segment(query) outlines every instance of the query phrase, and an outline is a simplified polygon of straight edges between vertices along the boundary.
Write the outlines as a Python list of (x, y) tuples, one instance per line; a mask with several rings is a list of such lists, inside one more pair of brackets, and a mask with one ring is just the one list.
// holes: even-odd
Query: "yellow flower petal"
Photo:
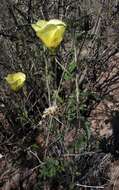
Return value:
[(26, 79), (26, 75), (25, 74), (21, 72), (16, 72), (18, 73), (8, 74), (6, 78), (5, 78), (10, 87), (13, 91), (17, 91), (21, 88), (22, 88)]
[(41, 29), (43, 30), (38, 30), (40, 31), (36, 32), (36, 34), (42, 41), (45, 45), (46, 47), (51, 48), (52, 48), (51, 40), (53, 36), (56, 31), (56, 27), (53, 25), (48, 25), (45, 27)]
[(43, 20), (39, 21), (35, 24), (32, 24), (32, 28), (35, 30), (36, 34), (41, 40), (45, 45), (46, 47), (51, 48), (55, 48), (60, 44), (63, 39), (64, 34), (66, 26), (66, 24), (65, 23), (61, 21), (56, 19), (53, 19), (49, 21), (45, 21)]
[(52, 20), (48, 21), (48, 24), (52, 24), (58, 26), (62, 26), (66, 27), (66, 24), (60, 20), (56, 19), (50, 19)]
[(63, 39), (64, 34), (65, 30), (64, 27), (61, 26), (60, 28), (58, 25), (57, 29), (53, 34), (51, 38), (50, 43), (53, 48), (55, 48), (60, 44)]
[(42, 20), (38, 21), (35, 23), (37, 24), (33, 24), (31, 25), (32, 27), (35, 31), (36, 32), (43, 28), (44, 27), (45, 27), (48, 21)]

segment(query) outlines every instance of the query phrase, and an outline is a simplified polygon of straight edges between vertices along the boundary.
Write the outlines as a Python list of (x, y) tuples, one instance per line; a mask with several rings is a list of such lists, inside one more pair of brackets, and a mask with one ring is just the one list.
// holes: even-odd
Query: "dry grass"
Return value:
[[(70, 189), (94, 189), (91, 186), (108, 188), (107, 187), (109, 177), (115, 189), (118, 179), (118, 175), (115, 177), (110, 177), (110, 170), (112, 158), (118, 158), (118, 128), (113, 119), (113, 125), (111, 137), (107, 136), (106, 125), (104, 125), (104, 120), (110, 120), (118, 110), (118, 83), (119, 79), (118, 74), (118, 40), (119, 35), (118, 30), (118, 3), (110, 1), (89, 1), (85, 0), (81, 1), (65, 0), (40, 0), (28, 0), (2, 1), (0, 7), (0, 53), (1, 86), (0, 91), (0, 153), (3, 157), (0, 160), (2, 166), (0, 187), (4, 190), (19, 189), (49, 189), (53, 190)], [(57, 18), (62, 20), (67, 23), (67, 28), (63, 43), (57, 51), (55, 56), (42, 46), (42, 44), (37, 38), (30, 25), (39, 19), (46, 19)], [(27, 74), (27, 80), (23, 89), (18, 93), (14, 93), (10, 90), (5, 82), (4, 77), (9, 73), (16, 71), (21, 71)], [(100, 119), (99, 126), (90, 125), (92, 121)], [(102, 114), (101, 119), (97, 109), (103, 104)], [(98, 134), (104, 134), (102, 136), (95, 134), (98, 127)], [(100, 139), (102, 141), (100, 146)], [(103, 127), (104, 131), (101, 131)]]

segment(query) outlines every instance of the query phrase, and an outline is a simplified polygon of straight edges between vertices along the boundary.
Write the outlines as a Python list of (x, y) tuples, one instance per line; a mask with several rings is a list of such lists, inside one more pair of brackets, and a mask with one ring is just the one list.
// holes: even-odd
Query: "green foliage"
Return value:
[(50, 178), (55, 176), (59, 173), (64, 170), (63, 165), (61, 165), (61, 163), (57, 160), (53, 158), (47, 158), (45, 162), (41, 167), (40, 172), (40, 177), (44, 178), (42, 179)]
[(76, 120), (76, 97), (74, 93), (73, 93), (68, 97), (67, 108), (67, 120), (70, 122), (74, 120), (75, 118)]
[(81, 128), (83, 129), (81, 133), (82, 134), (79, 134), (72, 144), (71, 147), (72, 151), (73, 149), (77, 152), (81, 151), (80, 152), (85, 150), (89, 142), (91, 136), (90, 123), (90, 122), (86, 120), (87, 121), (83, 122), (81, 120)]
[[(95, 98), (94, 94), (89, 91), (83, 92), (85, 91), (80, 91), (79, 94), (79, 100), (80, 104), (79, 107), (81, 118), (85, 115), (84, 114), (88, 109), (87, 101), (89, 101), (89, 102), (93, 99)], [(76, 119), (77, 105), (76, 96), (75, 92), (71, 92), (73, 93), (68, 97), (67, 106), (67, 117), (68, 121), (74, 121), (72, 120)]]
[(86, 134), (87, 140), (89, 140), (91, 135), (90, 124), (90, 122), (86, 120), (84, 123), (84, 130)]
[(67, 70), (64, 75), (64, 79), (67, 80), (71, 80), (73, 78), (74, 72), (76, 68), (76, 64), (73, 60), (68, 66)]
[[(85, 149), (87, 145), (91, 135), (90, 124), (89, 120), (88, 122), (86, 115), (85, 117), (85, 114), (88, 108), (87, 102), (88, 98), (90, 101), (90, 97), (94, 95), (90, 92), (86, 92), (80, 91), (79, 98), (80, 103), (79, 110), (78, 110), (80, 113), (80, 117), (81, 129), (83, 129), (83, 131), (81, 133), (76, 139), (73, 143), (72, 146), (73, 149), (74, 147), (76, 151), (77, 150)], [(76, 96), (74, 92), (68, 97), (67, 108), (67, 119), (70, 124), (71, 124), (77, 120), (77, 105)]]
[[(96, 105), (107, 95), (108, 97), (114, 83), (118, 80), (118, 71), (116, 74), (116, 69), (112, 77), (110, 73), (110, 65), (108, 68), (108, 61), (118, 50), (118, 40), (114, 37), (116, 33), (113, 29), (118, 27), (118, 13), (114, 15), (112, 7), (115, 7), (115, 3), (106, 1), (102, 4), (98, 0), (80, 1), (80, 2), (68, 0), (56, 1), (53, 5), (51, 1), (47, 1), (47, 5), (44, 10), (44, 3), (40, 3), (38, 9), (37, 2), (27, 6), (16, 5), (11, 7), (7, 6), (11, 11), (5, 11), (14, 14), (6, 17), (11, 19), (9, 27), (3, 22), (2, 25), (4, 30), (1, 33), (1, 50), (2, 54), (1, 61), (1, 86), (0, 90), (1, 98), (0, 102), (5, 104), (3, 108), (0, 104), (1, 114), (0, 128), (2, 141), (5, 141), (4, 146), (8, 144), (13, 145), (7, 147), (10, 153), (9, 157), (16, 155), (15, 159), (20, 158), (23, 151), (23, 162), (28, 159), (30, 163), (30, 168), (39, 169), (39, 182), (38, 189), (57, 189), (59, 188), (52, 188), (52, 183), (54, 179), (61, 184), (68, 181), (68, 185), (66, 184), (59, 189), (75, 189), (76, 178), (80, 172), (74, 162), (75, 153), (81, 153), (93, 148), (86, 145), (93, 143), (95, 151), (97, 148), (95, 144), (98, 144), (92, 140), (90, 125), (88, 117), (93, 109), (96, 109), (91, 105)], [(36, 38), (29, 24), (38, 18), (41, 20), (44, 18), (61, 18), (67, 23), (67, 31), (61, 46), (55, 50), (51, 49), (47, 49), (42, 45), (42, 41)], [(20, 71), (26, 74), (27, 78), (24, 88), (17, 93), (12, 93), (3, 80), (7, 73)], [(53, 114), (49, 114), (47, 117), (43, 117), (46, 109), (51, 107), (56, 104), (57, 108)], [(106, 35), (109, 28), (108, 23), (110, 23), (111, 31), (112, 35)], [(25, 8), (28, 13), (28, 19), (24, 17)], [(76, 75), (77, 66), (80, 72), (78, 78)], [(12, 20), (12, 16), (17, 22), (17, 28)], [(29, 149), (36, 153), (36, 156), (29, 153)], [(49, 187), (47, 188), (44, 185), (47, 180)], [(65, 159), (66, 153), (71, 156)], [(63, 173), (67, 178), (62, 180)], [(109, 11), (104, 11), (107, 6)], [(96, 6), (97, 2), (101, 6)], [(114, 97), (110, 97), (110, 102)], [(114, 44), (111, 42), (113, 37)], [(2, 150), (4, 155), (7, 153)], [(72, 164), (68, 162), (72, 160)], [(112, 69), (114, 69), (114, 64)], [(104, 76), (106, 72), (106, 77)]]
[(34, 151), (38, 151), (39, 150), (39, 146), (38, 145), (34, 143), (34, 144), (31, 145), (31, 149)]

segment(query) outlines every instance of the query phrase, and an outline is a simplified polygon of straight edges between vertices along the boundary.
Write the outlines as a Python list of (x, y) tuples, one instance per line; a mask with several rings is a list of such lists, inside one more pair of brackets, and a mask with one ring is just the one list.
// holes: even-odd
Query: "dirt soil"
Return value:
[[(35, 89), (35, 91), (31, 90), (28, 96), (24, 101), (29, 102), (27, 109), (31, 108), (31, 101), (34, 108), (29, 111), (33, 118), (28, 122), (31, 122), (38, 113), (38, 117), (41, 117), (43, 111), (47, 105), (47, 99), (44, 85), (43, 72), (38, 66), (34, 67), (34, 62), (30, 56), (33, 53), (37, 56), (37, 52), (32, 52), (36, 48), (40, 54), (41, 48), (39, 52), (37, 41), (31, 29), (25, 30), (24, 26), (32, 24), (27, 23), (32, 16), (31, 13), (31, 8), (28, 9), (28, 4), (33, 1), (22, 1), (14, 0), (8, 1), (0, 0), (0, 80), (0, 158), (0, 190), (35, 190), (39, 189), (50, 190), (60, 190), (67, 189), (69, 182), (75, 178), (76, 184), (70, 189), (83, 190), (92, 190), (96, 189), (113, 190), (119, 190), (119, 76), (119, 53), (117, 53), (108, 60), (106, 71), (102, 72), (97, 79), (97, 85), (104, 89), (105, 97), (94, 108), (91, 112), (88, 118), (91, 123), (91, 139), (88, 145), (89, 151), (87, 150), (82, 153), (66, 155), (62, 158), (66, 161), (71, 161), (71, 168), (66, 169), (60, 176), (60, 180), (55, 178), (53, 182), (49, 180), (52, 184), (50, 187), (48, 181), (44, 182), (43, 187), (36, 187), (39, 181), (39, 165), (42, 164), (42, 157), (44, 150), (44, 142), (46, 139), (33, 124), (31, 125), (25, 121), (26, 126), (19, 126), (19, 122), (14, 119), (18, 116), (16, 112), (17, 108), (12, 114), (11, 110), (7, 112), (12, 105), (12, 102), (16, 106), (15, 97), (20, 103), (20, 96), (14, 95), (10, 92), (4, 83), (4, 77), (6, 73), (25, 68), (27, 72), (30, 70), (29, 78), (35, 75), (35, 80), (33, 77), (32, 83), (28, 85), (30, 89)], [(80, 6), (76, 6), (76, 2), (70, 1), (58, 1), (61, 9), (67, 2), (66, 10), (59, 9), (59, 15), (57, 15), (57, 1), (54, 2), (50, 1), (41, 1), (41, 8), (37, 0), (32, 4), (33, 8), (34, 20), (37, 20), (40, 14), (41, 19), (44, 15), (49, 18), (48, 12), (53, 11), (52, 17), (61, 15), (62, 16), (65, 11), (64, 19), (69, 18), (74, 18), (79, 14), (80, 16)], [(108, 50), (108, 46), (113, 47), (116, 43), (118, 36), (118, 34), (115, 39), (115, 33), (118, 33), (118, 26), (114, 22), (112, 27), (109, 23), (112, 18), (103, 24), (108, 25), (104, 35), (107, 35), (106, 47)], [(73, 142), (76, 130), (72, 130), (64, 137), (65, 145), (66, 147)], [(98, 6), (102, 2), (103, 2), (107, 11), (111, 10), (112, 12), (111, 2), (104, 1), (96, 1)], [(32, 144), (40, 145), (40, 148), (34, 153), (31, 149)], [(37, 73), (42, 80), (36, 85)], [(72, 176), (70, 172), (72, 168), (76, 170)], [(117, 15), (119, 10), (119, 5), (115, 8), (115, 4), (113, 6), (117, 11)], [(58, 144), (54, 152), (59, 151), (58, 147), (62, 146)], [(39, 64), (39, 57), (33, 59)], [(92, 4), (85, 1), (80, 1), (88, 4), (87, 7)], [(97, 15), (100, 9), (100, 8), (95, 10)], [(66, 54), (65, 62), (68, 58), (68, 54)], [(113, 31), (113, 25), (116, 27), (115, 31)], [(26, 16), (26, 9), (28, 14), (28, 19)], [(100, 15), (99, 19), (103, 17), (105, 15)], [(40, 87), (42, 87), (42, 92), (39, 91)], [(90, 12), (92, 14), (93, 6), (92, 7)], [(44, 63), (44, 56), (41, 61)], [(49, 2), (53, 5), (49, 6)], [(18, 66), (14, 64), (18, 62)], [(74, 10), (73, 13), (69, 10)], [(17, 22), (20, 22), (19, 27)], [(67, 89), (70, 88), (67, 84)], [(34, 75), (32, 75), (32, 68)], [(20, 27), (22, 24), (22, 30)], [(82, 28), (86, 28), (83, 25)], [(111, 32), (114, 35), (110, 35)], [(38, 108), (41, 106), (41, 110)], [(8, 110), (6, 112), (6, 106)], [(48, 6), (50, 7), (47, 11)], [(13, 127), (15, 124), (16, 128)], [(40, 8), (38, 9), (38, 4)]]

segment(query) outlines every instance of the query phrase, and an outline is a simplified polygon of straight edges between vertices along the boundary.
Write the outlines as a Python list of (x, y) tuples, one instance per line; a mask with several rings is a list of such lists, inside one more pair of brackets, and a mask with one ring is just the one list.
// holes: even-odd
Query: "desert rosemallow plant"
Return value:
[(24, 83), (26, 79), (26, 75), (25, 74), (21, 72), (17, 72), (17, 73), (8, 74), (7, 77), (5, 77), (6, 80), (12, 90), (16, 92), (21, 89), (24, 85)]
[(44, 44), (47, 48), (51, 49), (55, 48), (54, 49), (58, 47), (63, 39), (66, 27), (66, 24), (63, 22), (57, 19), (51, 19), (50, 21), (40, 20), (38, 21), (34, 24), (32, 24), (32, 27), (36, 33), (37, 37), (40, 38), (40, 39)]

